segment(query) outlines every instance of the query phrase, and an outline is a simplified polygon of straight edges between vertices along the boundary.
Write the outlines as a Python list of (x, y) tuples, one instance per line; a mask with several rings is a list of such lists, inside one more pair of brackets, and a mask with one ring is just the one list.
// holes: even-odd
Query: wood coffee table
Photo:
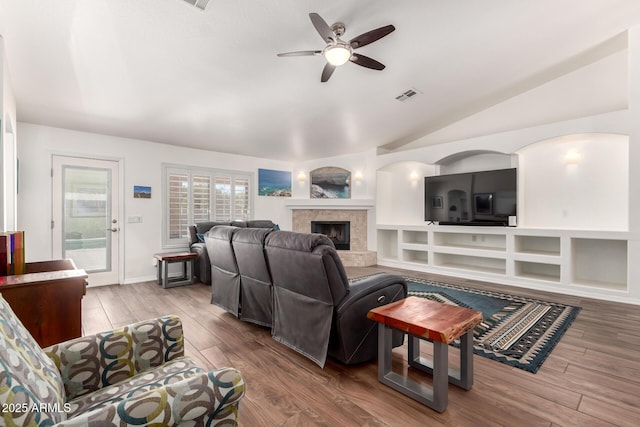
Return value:
[[(176, 287), (174, 286), (188, 285), (193, 283), (193, 275), (195, 260), (197, 257), (197, 253), (185, 252), (176, 252), (172, 253), (158, 253), (154, 254), (154, 257), (157, 261), (157, 281), (163, 288)], [(182, 264), (182, 276), (177, 278), (169, 278), (168, 268), (170, 263), (175, 263), (180, 261)]]
[[(368, 318), (378, 322), (378, 377), (379, 381), (441, 413), (446, 409), (448, 401), (448, 382), (470, 391), (473, 384), (473, 330), (482, 320), (482, 313), (478, 311), (436, 302), (423, 298), (412, 296), (405, 299), (373, 309), (368, 313)], [(392, 332), (393, 328), (408, 333), (408, 365), (433, 375), (433, 388), (423, 385), (392, 371)], [(460, 337), (460, 371), (448, 368), (448, 344)], [(433, 362), (421, 357), (419, 349), (420, 339), (433, 341)]]

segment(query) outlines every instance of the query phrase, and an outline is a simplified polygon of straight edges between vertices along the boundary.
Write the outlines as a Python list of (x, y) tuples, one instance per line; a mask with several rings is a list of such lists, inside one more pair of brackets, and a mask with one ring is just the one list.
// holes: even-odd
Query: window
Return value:
[(164, 165), (163, 169), (165, 188), (164, 247), (185, 246), (188, 230), (188, 226), (197, 222), (214, 221), (249, 220), (251, 212), (251, 189), (252, 175), (251, 173)]

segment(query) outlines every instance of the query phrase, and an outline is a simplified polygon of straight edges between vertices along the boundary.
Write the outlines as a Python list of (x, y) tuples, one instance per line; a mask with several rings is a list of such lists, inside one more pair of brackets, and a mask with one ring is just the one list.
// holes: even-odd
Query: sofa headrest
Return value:
[(300, 251), (311, 252), (318, 246), (325, 245), (335, 248), (334, 244), (326, 235), (314, 233), (302, 233), (287, 231), (273, 231), (267, 237), (266, 242), (266, 246)]
[(235, 231), (232, 238), (233, 242), (246, 243), (251, 243), (263, 245), (266, 239), (267, 235), (271, 232), (271, 228), (242, 228)]
[(227, 225), (227, 226), (231, 224), (230, 222), (216, 221), (208, 221), (206, 222), (202, 222), (195, 225), (197, 234), (203, 234), (207, 232), (212, 228), (215, 226), (223, 225)]
[(246, 226), (252, 228), (266, 228), (271, 229), (276, 225), (270, 220), (250, 220), (246, 221)]
[(234, 226), (222, 225), (215, 226), (206, 233), (205, 234), (205, 239), (212, 238), (212, 239), (225, 240), (230, 242), (234, 233), (238, 230), (240, 230), (240, 228)]

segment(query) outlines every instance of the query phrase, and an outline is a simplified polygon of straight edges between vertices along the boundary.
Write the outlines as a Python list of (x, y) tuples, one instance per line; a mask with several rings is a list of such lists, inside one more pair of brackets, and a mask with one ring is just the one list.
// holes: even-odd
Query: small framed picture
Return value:
[(150, 199), (151, 197), (151, 187), (147, 186), (141, 186), (135, 185), (134, 188), (133, 197), (135, 198), (139, 198)]
[(436, 196), (431, 198), (431, 206), (432, 208), (441, 209), (443, 206), (443, 198), (440, 196)]

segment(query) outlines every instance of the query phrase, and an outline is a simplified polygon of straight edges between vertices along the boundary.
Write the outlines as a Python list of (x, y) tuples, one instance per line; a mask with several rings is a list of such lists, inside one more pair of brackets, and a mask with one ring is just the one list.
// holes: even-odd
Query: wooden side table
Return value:
[[(157, 261), (157, 281), (163, 288), (167, 288), (185, 285), (189, 285), (193, 283), (193, 275), (195, 260), (197, 257), (197, 253), (185, 252), (176, 252), (172, 253), (158, 253), (154, 254), (154, 257)], [(182, 263), (182, 276), (175, 278), (170, 278), (168, 270), (171, 263), (176, 263), (178, 262)]]
[[(439, 412), (444, 412), (448, 403), (448, 382), (470, 391), (473, 383), (473, 330), (482, 320), (482, 313), (478, 311), (436, 302), (423, 298), (412, 296), (405, 299), (373, 309), (368, 313), (368, 318), (378, 322), (378, 380), (383, 383)], [(433, 388), (423, 385), (392, 371), (391, 363), (392, 357), (392, 329), (401, 330), (409, 335), (408, 352), (408, 365), (433, 375)], [(448, 344), (461, 337), (460, 354), (460, 371), (448, 369)], [(420, 357), (419, 347), (421, 339), (433, 342), (433, 362)]]
[(77, 269), (71, 259), (26, 263), (25, 274), (6, 276), (0, 276), (0, 293), (9, 304), (14, 312), (42, 348), (61, 342), (82, 336), (82, 299), (86, 292), (88, 274), (82, 269)]

